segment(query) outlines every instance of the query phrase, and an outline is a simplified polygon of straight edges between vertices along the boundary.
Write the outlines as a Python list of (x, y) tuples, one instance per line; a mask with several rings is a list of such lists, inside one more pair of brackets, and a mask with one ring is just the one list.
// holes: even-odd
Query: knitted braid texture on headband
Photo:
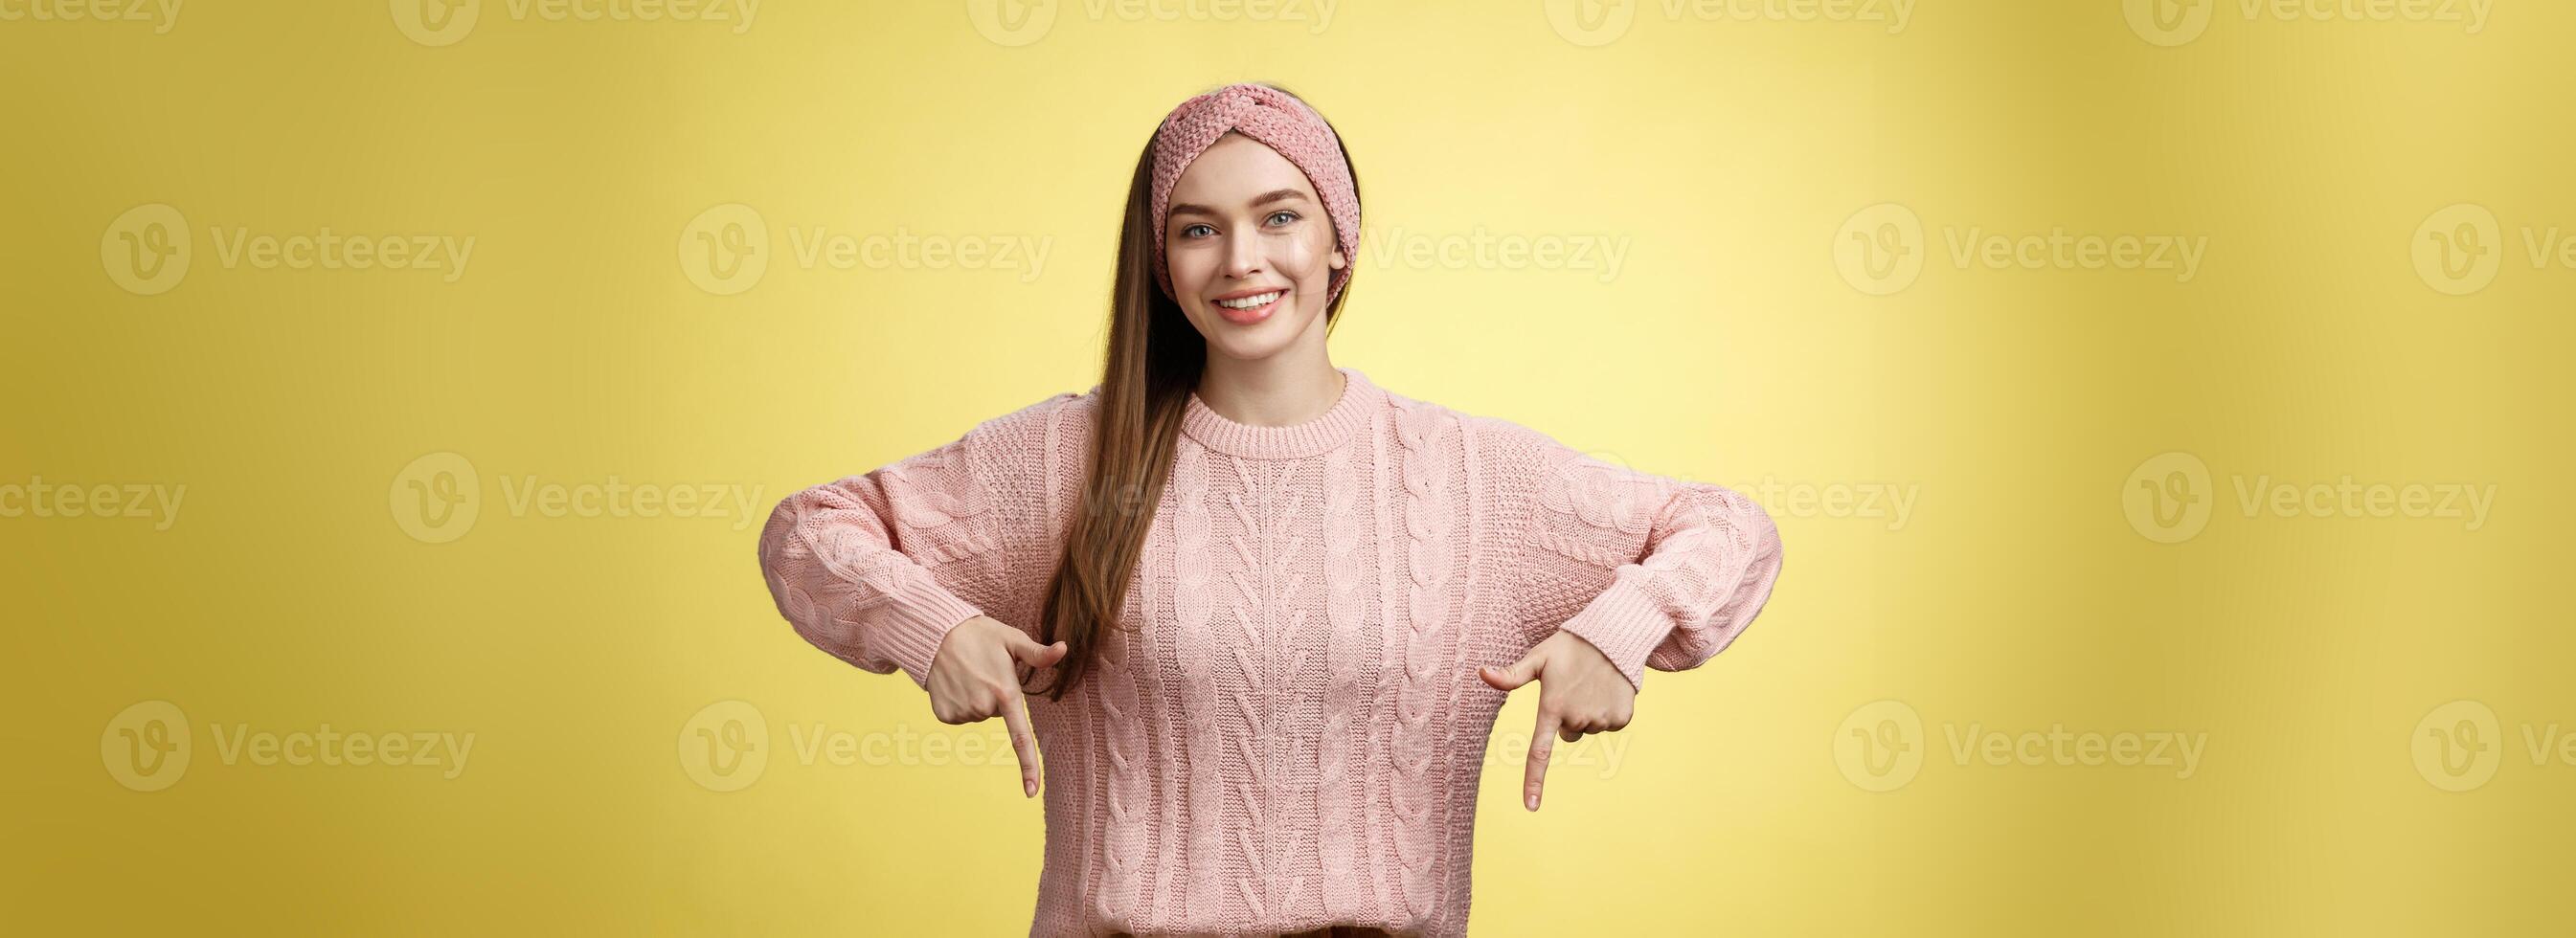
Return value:
[(1347, 263), (1334, 273), (1326, 303), (1337, 297), (1357, 264), (1360, 208), (1352, 172), (1341, 151), (1337, 136), (1319, 114), (1292, 95), (1260, 84), (1238, 83), (1191, 98), (1174, 108), (1159, 127), (1153, 145), (1153, 268), (1165, 295), (1174, 297), (1165, 250), (1168, 205), (1173, 186), (1191, 163), (1227, 131), (1238, 132), (1270, 147), (1302, 171), (1323, 201)]

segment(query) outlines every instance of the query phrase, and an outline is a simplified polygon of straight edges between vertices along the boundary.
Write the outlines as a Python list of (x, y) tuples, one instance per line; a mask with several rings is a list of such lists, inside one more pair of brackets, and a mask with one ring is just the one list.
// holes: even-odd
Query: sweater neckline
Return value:
[(1242, 457), (1274, 459), (1311, 457), (1330, 451), (1351, 438), (1359, 428), (1368, 424), (1372, 413), (1382, 401), (1384, 393), (1359, 370), (1349, 367), (1336, 367), (1345, 378), (1343, 393), (1332, 408), (1317, 418), (1295, 425), (1267, 426), (1239, 423), (1216, 412), (1193, 390), (1188, 397), (1181, 430), (1209, 449)]

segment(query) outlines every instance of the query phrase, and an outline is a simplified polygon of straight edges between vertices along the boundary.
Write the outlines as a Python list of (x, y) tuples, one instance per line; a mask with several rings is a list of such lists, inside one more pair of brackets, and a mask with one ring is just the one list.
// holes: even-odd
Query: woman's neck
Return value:
[(1252, 426), (1295, 426), (1323, 417), (1340, 401), (1348, 379), (1328, 360), (1315, 360), (1310, 363), (1212, 363), (1202, 374), (1197, 393), (1210, 409), (1229, 420)]

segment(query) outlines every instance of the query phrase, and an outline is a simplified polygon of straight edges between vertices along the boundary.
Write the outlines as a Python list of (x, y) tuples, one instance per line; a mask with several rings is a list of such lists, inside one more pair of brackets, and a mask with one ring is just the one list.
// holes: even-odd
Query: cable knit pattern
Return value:
[(1181, 446), (1168, 487), (1174, 494), (1173, 566), (1178, 581), (1172, 595), (1180, 628), (1174, 638), (1181, 692), (1188, 700), (1184, 733), (1188, 751), (1189, 817), (1178, 830), (1188, 836), (1189, 910), (1201, 915), (1220, 915), (1225, 907), (1218, 889), (1225, 873), (1222, 838), (1223, 828), (1215, 820), (1226, 816), (1223, 776), (1212, 770), (1221, 763), (1223, 738), (1216, 725), (1221, 703), (1213, 664), (1221, 647), (1210, 629), (1213, 609), (1211, 558), (1213, 515), (1208, 505), (1209, 480), (1205, 450)]
[(1402, 905), (1414, 917), (1427, 917), (1434, 901), (1436, 845), (1429, 836), (1441, 798), (1435, 775), (1438, 737), (1443, 658), (1439, 645), (1450, 634), (1441, 627), (1448, 614), (1449, 557), (1453, 525), (1433, 446), (1439, 414), (1423, 408), (1404, 407), (1397, 421), (1402, 504), (1398, 544), (1406, 574), (1404, 627), (1394, 635), (1401, 672), (1390, 735), (1394, 832), (1393, 845)]
[[(1127, 921), (1142, 889), (1146, 826), (1144, 814), (1155, 809), (1150, 782), (1143, 702), (1138, 687), (1137, 636), (1132, 618), (1122, 628), (1105, 634), (1098, 644), (1101, 725), (1107, 729), (1102, 747), (1108, 778), (1103, 796), (1105, 821), (1102, 843), (1104, 880), (1099, 895), (1103, 921)], [(1126, 606), (1131, 617), (1138, 606), (1152, 602), (1150, 586), (1140, 595), (1132, 587)]]
[(1327, 917), (1343, 922), (1360, 914), (1368, 897), (1355, 879), (1358, 830), (1355, 800), (1347, 794), (1355, 788), (1355, 751), (1366, 747), (1368, 737), (1359, 733), (1365, 716), (1361, 702), (1375, 691), (1365, 679), (1364, 662), (1372, 657), (1361, 644), (1369, 610), (1365, 561), (1360, 552), (1365, 534), (1359, 509), (1362, 487), (1353, 465), (1351, 447), (1341, 447), (1324, 454), (1324, 605), (1328, 621), (1325, 714), (1317, 746), (1317, 783), (1312, 802), (1317, 816), (1322, 899)]
[(1244, 827), (1239, 843), (1251, 873), (1236, 884), (1255, 919), (1266, 919), (1295, 885), (1293, 874), (1280, 866), (1290, 851), (1283, 842), (1283, 819), (1276, 805), (1289, 779), (1280, 747), (1285, 735), (1279, 724), (1289, 716), (1272, 701), (1283, 696), (1268, 661), (1281, 652), (1278, 636), (1285, 631), (1272, 614), (1288, 602), (1289, 585), (1278, 582), (1278, 575), (1297, 576), (1272, 559), (1280, 554), (1287, 519), (1267, 504), (1292, 493), (1282, 492), (1286, 480), (1262, 463), (1269, 478), (1254, 477), (1251, 460), (1227, 460), (1227, 464), (1236, 474), (1236, 489), (1230, 496), (1237, 534), (1231, 539), (1236, 561), (1229, 573), (1235, 587), (1233, 613), (1238, 639), (1227, 644), (1243, 686), (1231, 702), (1244, 731), (1236, 737), (1238, 762), (1248, 768), (1249, 778), (1238, 786)]
[[(1728, 488), (1641, 473), (1582, 453), (1532, 429), (1394, 394), (1347, 367), (1343, 395), (1325, 415), (1291, 427), (1231, 422), (1194, 395), (1117, 632), (1103, 635), (1094, 676), (1056, 701), (1027, 698), (1044, 759), (1047, 839), (1031, 935), (1271, 935), (1344, 925), (1424, 936), (1467, 932), (1473, 823), (1486, 740), (1505, 697), (1476, 678), (1476, 667), (1508, 663), (1560, 628), (1585, 638), (1629, 676), (1696, 667), (1727, 646), (1764, 606), (1780, 569), (1779, 533), (1763, 510)], [(1059, 394), (980, 424), (959, 440), (868, 473), (805, 490), (781, 502), (762, 532), (759, 554), (773, 599), (800, 636), (845, 662), (882, 674), (901, 668), (922, 686), (946, 631), (979, 612), (1031, 631), (1087, 470), (1098, 388), (1086, 395)]]
[[(1526, 544), (1540, 548), (1512, 564), (1526, 575), (1527, 598), (1515, 615), (1525, 628), (1571, 631), (1601, 649), (1635, 685), (1648, 665), (1666, 671), (1694, 668), (1718, 653), (1751, 622), (1780, 570), (1779, 536), (1771, 518), (1754, 502), (1723, 486), (1652, 475), (1608, 462), (1549, 440), (1542, 447), (1539, 510)], [(1672, 622), (1689, 622), (1698, 627), (1674, 629)]]

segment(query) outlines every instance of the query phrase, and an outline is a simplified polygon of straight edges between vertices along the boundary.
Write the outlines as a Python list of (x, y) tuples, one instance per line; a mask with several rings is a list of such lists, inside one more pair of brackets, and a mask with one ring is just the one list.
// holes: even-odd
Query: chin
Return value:
[(1224, 357), (1240, 361), (1254, 361), (1267, 359), (1290, 348), (1293, 343), (1265, 338), (1257, 339), (1247, 336), (1233, 336), (1210, 344), (1213, 350)]

